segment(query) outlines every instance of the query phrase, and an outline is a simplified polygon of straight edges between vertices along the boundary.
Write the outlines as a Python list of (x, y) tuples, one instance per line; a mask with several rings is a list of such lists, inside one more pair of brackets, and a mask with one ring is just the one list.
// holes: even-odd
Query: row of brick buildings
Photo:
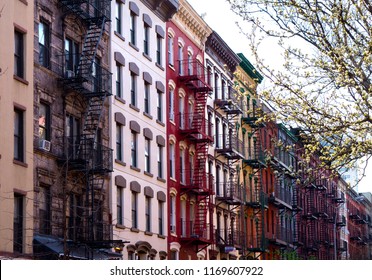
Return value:
[(242, 53), (235, 54), (227, 44), (196, 12), (186, 0), (132, 0), (25, 0), (1, 1), (0, 33), (9, 39), (0, 49), (0, 130), (14, 133), (0, 134), (0, 250), (3, 255), (41, 259), (325, 259), (371, 259), (372, 225), (372, 200), (369, 194), (359, 194), (349, 188), (344, 180), (319, 165), (319, 155), (304, 159), (304, 146), (300, 131), (272, 121), (260, 122), (261, 116), (272, 113), (259, 99), (256, 90), (263, 77)]

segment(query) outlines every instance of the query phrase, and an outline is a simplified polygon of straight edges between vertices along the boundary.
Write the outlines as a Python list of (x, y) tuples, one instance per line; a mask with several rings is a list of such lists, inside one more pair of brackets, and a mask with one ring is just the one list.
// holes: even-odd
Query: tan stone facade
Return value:
[(33, 121), (33, 65), (32, 61), (33, 51), (33, 1), (27, 0), (6, 1), (0, 0), (0, 32), (2, 39), (2, 44), (0, 48), (0, 128), (2, 132), (0, 138), (0, 252), (16, 256), (20, 254), (28, 254), (32, 253), (33, 203), (33, 144), (32, 139)]

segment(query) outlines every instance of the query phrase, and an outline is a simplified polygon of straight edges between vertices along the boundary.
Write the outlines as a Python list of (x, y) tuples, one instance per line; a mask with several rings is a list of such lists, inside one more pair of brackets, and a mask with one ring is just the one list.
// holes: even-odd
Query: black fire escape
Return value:
[(249, 112), (248, 107), (245, 111), (241, 120), (243, 124), (247, 124), (251, 129), (248, 139), (248, 147), (245, 147), (245, 157), (243, 160), (243, 166), (249, 166), (252, 170), (248, 186), (246, 186), (245, 202), (248, 212), (252, 214), (253, 232), (249, 232), (246, 250), (254, 254), (255, 258), (259, 258), (267, 249), (267, 240), (265, 234), (265, 211), (268, 207), (268, 195), (264, 191), (262, 180), (262, 172), (267, 166), (265, 155), (262, 144), (262, 140), (261, 131), (265, 125), (257, 122), (260, 113), (257, 112), (255, 103), (253, 103), (253, 112)]
[(213, 242), (213, 221), (211, 218), (212, 212), (211, 201), (211, 197), (213, 193), (213, 175), (207, 172), (206, 166), (209, 146), (213, 141), (212, 129), (212, 125), (205, 117), (207, 98), (211, 88), (206, 79), (206, 70), (203, 64), (196, 60), (188, 60), (180, 61), (180, 67), (186, 71), (180, 71), (178, 78), (179, 82), (186, 86), (194, 96), (194, 103), (193, 112), (180, 114), (179, 119), (179, 130), (183, 137), (195, 145), (194, 165), (192, 169), (186, 171), (186, 176), (185, 183), (181, 185), (181, 192), (196, 195), (196, 203), (195, 216), (193, 221), (186, 221), (185, 232), (181, 240), (187, 243), (195, 244), (198, 251), (204, 248)]
[[(111, 0), (60, 0), (59, 3), (62, 10), (65, 14), (72, 14), (79, 18), (85, 24), (86, 34), (80, 52), (72, 54), (65, 51), (62, 66), (62, 83), (66, 93), (73, 92), (79, 94), (86, 102), (82, 128), (76, 135), (67, 135), (63, 139), (63, 152), (60, 158), (61, 162), (70, 176), (80, 176), (84, 178), (85, 186), (83, 190), (84, 202), (82, 206), (78, 233), (73, 240), (90, 248), (109, 248), (113, 245), (111, 224), (103, 218), (104, 199), (107, 195), (104, 184), (105, 178), (113, 170), (112, 161), (112, 150), (104, 145), (103, 146), (99, 127), (103, 117), (104, 105), (107, 96), (111, 95), (111, 73), (100, 65), (97, 58), (97, 50), (108, 22), (110, 21), (111, 6)], [(74, 67), (69, 64), (71, 56), (76, 60)]]
[[(242, 159), (244, 158), (244, 148), (243, 141), (239, 139), (238, 133), (236, 128), (236, 124), (238, 120), (238, 116), (243, 113), (242, 99), (232, 85), (223, 86), (220, 91), (221, 98), (214, 100), (214, 109), (222, 111), (227, 122), (224, 126), (222, 133), (223, 134), (215, 135), (215, 158), (224, 157), (226, 163), (230, 170), (235, 170), (233, 166)], [(230, 173), (230, 177), (227, 181), (221, 182), (217, 182), (216, 189), (220, 190), (216, 194), (216, 207), (223, 203), (228, 206), (228, 209), (232, 215), (237, 209), (237, 212), (242, 213), (243, 199), (243, 189), (238, 179)], [(244, 246), (245, 242), (243, 233), (238, 223), (232, 223), (229, 229), (219, 230), (217, 227), (216, 234), (216, 243), (222, 252), (226, 252), (230, 248), (240, 249)]]

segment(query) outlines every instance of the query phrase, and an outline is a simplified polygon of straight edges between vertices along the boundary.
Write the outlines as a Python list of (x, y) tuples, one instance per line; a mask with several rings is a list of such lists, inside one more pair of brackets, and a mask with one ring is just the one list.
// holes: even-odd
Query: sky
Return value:
[[(243, 26), (248, 28), (237, 15), (230, 10), (230, 5), (224, 0), (187, 0), (197, 13), (203, 16), (204, 21), (216, 32), (220, 35), (220, 36), (229, 46), (235, 53), (243, 53), (250, 61), (254, 66), (254, 60), (251, 54), (249, 46), (248, 39), (242, 34), (237, 26), (236, 22), (243, 23)], [(358, 186), (358, 192), (372, 192), (372, 164), (369, 164), (366, 172), (367, 176), (362, 179)], [(265, 61), (274, 64), (279, 64), (279, 58), (278, 60), (279, 51), (275, 51), (275, 43), (270, 42), (270, 45), (266, 45), (267, 50), (261, 50), (265, 55)]]

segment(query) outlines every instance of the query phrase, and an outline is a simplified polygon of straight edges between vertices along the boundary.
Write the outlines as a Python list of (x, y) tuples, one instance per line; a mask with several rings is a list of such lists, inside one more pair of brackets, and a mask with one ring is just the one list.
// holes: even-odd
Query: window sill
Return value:
[(152, 173), (145, 171), (144, 170), (144, 174), (150, 177), (153, 177), (154, 175)]
[(169, 123), (173, 124), (171, 125), (176, 125), (174, 120), (173, 119), (169, 119)]
[(131, 165), (130, 168), (131, 169), (138, 172), (141, 172), (141, 169)]
[(13, 158), (13, 163), (20, 166), (27, 168), (28, 166), (28, 164), (24, 162), (14, 159)]
[(17, 76), (18, 75), (13, 75), (13, 78), (18, 81), (26, 85), (29, 85), (29, 82), (21, 77)]
[(129, 103), (129, 107), (135, 111), (138, 112), (141, 110), (134, 105), (130, 104)]
[(153, 118), (149, 113), (143, 112), (143, 115), (152, 120)]
[(126, 166), (126, 163), (120, 160), (116, 159), (115, 158), (115, 163), (116, 163), (122, 166)]
[(122, 98), (115, 95), (115, 99), (124, 104), (126, 104), (126, 101)]
[(120, 224), (116, 224), (115, 227), (119, 229), (126, 229), (126, 227), (124, 225)]
[(20, 0), (20, 2), (25, 3), (23, 4), (28, 5), (28, 2), (25, 0)]
[(158, 237), (162, 239), (166, 239), (166, 236), (162, 235), (163, 234), (158, 234)]
[(152, 236), (153, 234), (153, 233), (149, 231), (145, 231), (144, 234), (148, 236)]
[(151, 62), (152, 62), (152, 58), (147, 54), (143, 53), (143, 56)]
[(137, 234), (140, 230), (137, 228), (132, 227), (130, 230), (133, 232), (137, 232)]
[(138, 52), (139, 50), (139, 48), (135, 45), (133, 43), (129, 42), (129, 46), (130, 46)]
[(171, 70), (175, 71), (174, 65), (168, 64), (168, 66)]
[(161, 182), (166, 183), (166, 180), (162, 178), (158, 177), (157, 176), (157, 180)]
[(165, 70), (163, 66), (162, 66), (158, 63), (156, 61), (155, 65), (163, 71)]
[(162, 121), (158, 120), (156, 120), (157, 123), (162, 126), (165, 127), (165, 125)]
[(123, 41), (125, 41), (125, 39), (122, 34), (121, 34), (116, 31), (114, 31), (114, 34)]

